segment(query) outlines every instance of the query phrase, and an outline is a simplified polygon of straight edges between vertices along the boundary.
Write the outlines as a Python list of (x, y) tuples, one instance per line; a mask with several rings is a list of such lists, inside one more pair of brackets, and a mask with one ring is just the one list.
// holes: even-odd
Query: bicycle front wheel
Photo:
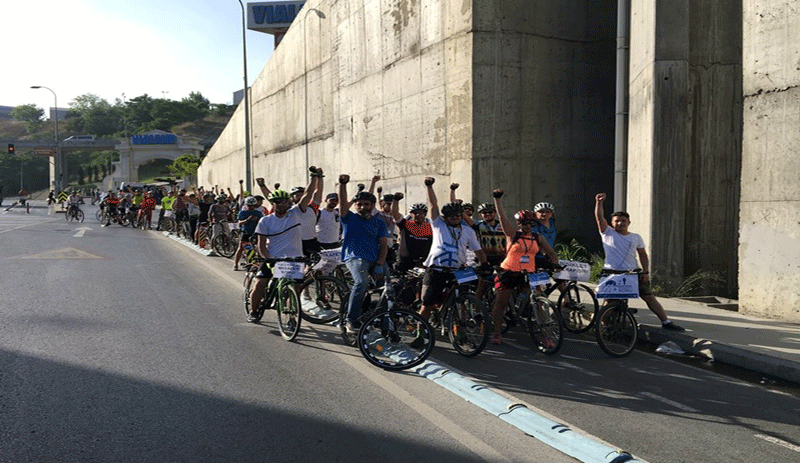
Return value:
[(448, 310), (445, 319), (449, 339), (456, 351), (463, 356), (470, 357), (478, 355), (485, 347), (488, 341), (490, 332), (490, 317), (486, 308), (482, 301), (472, 294), (466, 294), (462, 293)]
[(614, 305), (603, 308), (599, 313), (595, 327), (596, 338), (599, 345), (604, 352), (613, 357), (623, 357), (629, 355), (634, 348), (638, 337), (638, 328), (633, 314)]
[(342, 307), (346, 307), (350, 293), (342, 282), (335, 278), (327, 276), (318, 276), (314, 278), (306, 280), (301, 288), (300, 292), (301, 314), (304, 319), (312, 323), (319, 324), (329, 323), (339, 319)]
[(389, 311), (382, 311), (375, 314), (364, 322), (358, 334), (358, 346), (365, 359), (374, 365), (387, 370), (401, 370), (411, 368), (424, 362), (433, 350), (435, 342), (434, 329), (417, 313), (394, 309)]
[(587, 331), (592, 328), (598, 311), (599, 305), (594, 293), (588, 286), (581, 284), (569, 284), (564, 292), (559, 296), (557, 305), (561, 310), (565, 329), (570, 332), (575, 333), (582, 333)]
[(75, 220), (79, 222), (83, 222), (85, 217), (83, 211), (79, 209), (79, 210), (76, 211), (75, 216)]
[(295, 289), (292, 283), (287, 283), (279, 290), (278, 313), (278, 320), (279, 330), (283, 338), (289, 341), (294, 340), (299, 332), (301, 321), (299, 300)]
[(563, 323), (559, 312), (551, 301), (544, 297), (537, 297), (532, 300), (528, 321), (529, 332), (538, 350), (547, 355), (552, 355), (558, 352), (563, 342)]
[(235, 245), (232, 240), (226, 234), (221, 234), (213, 239), (212, 246), (213, 250), (218, 254), (224, 257), (229, 258), (234, 255), (236, 250)]

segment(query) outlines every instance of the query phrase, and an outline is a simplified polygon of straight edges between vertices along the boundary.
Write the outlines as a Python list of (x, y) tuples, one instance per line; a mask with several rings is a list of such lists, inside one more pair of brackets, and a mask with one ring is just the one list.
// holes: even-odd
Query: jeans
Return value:
[(346, 320), (352, 323), (357, 322), (362, 313), (362, 305), (369, 286), (369, 274), (371, 269), (375, 263), (359, 258), (354, 258), (344, 262), (354, 281), (351, 289)]

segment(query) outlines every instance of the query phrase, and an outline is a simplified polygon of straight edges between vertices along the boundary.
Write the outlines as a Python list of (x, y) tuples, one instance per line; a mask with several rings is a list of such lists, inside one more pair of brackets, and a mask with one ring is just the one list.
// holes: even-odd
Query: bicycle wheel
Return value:
[(463, 356), (470, 357), (478, 355), (485, 347), (488, 341), (490, 332), (490, 316), (483, 302), (473, 294), (467, 293), (461, 293), (453, 305), (446, 310), (445, 323), (449, 339), (456, 351)]
[(638, 328), (635, 318), (632, 313), (623, 309), (616, 305), (612, 305), (602, 309), (598, 315), (595, 327), (596, 338), (599, 345), (604, 352), (613, 357), (624, 357), (631, 353), (635, 346), (638, 336)]
[[(346, 345), (353, 347), (357, 345), (357, 334), (348, 334), (346, 329), (347, 313), (350, 293), (348, 289), (348, 293), (344, 303), (340, 307), (339, 325), (342, 339)], [(382, 297), (378, 300), (374, 300), (370, 292), (367, 292), (362, 303), (360, 320), (368, 319), (376, 310), (379, 304), (382, 303), (384, 308), (387, 307)]]
[(107, 213), (105, 213), (102, 215), (101, 222), (103, 225), (110, 225), (111, 221), (111, 216)]
[(68, 222), (73, 220), (74, 218), (73, 213), (72, 215), (71, 211), (67, 210), (67, 211), (65, 214), (65, 218)]
[(280, 332), (283, 338), (289, 341), (294, 340), (298, 333), (301, 325), (300, 305), (293, 281), (283, 285), (279, 292), (278, 311), (278, 323)]
[(221, 234), (214, 238), (212, 244), (212, 248), (215, 252), (221, 256), (228, 258), (232, 257), (235, 253), (236, 249), (233, 242), (226, 234)]
[(563, 323), (554, 303), (544, 297), (536, 297), (532, 302), (528, 316), (528, 324), (529, 332), (538, 350), (547, 355), (553, 355), (559, 350), (563, 342)]
[(103, 209), (98, 209), (95, 214), (96, 219), (99, 223), (100, 222), (102, 221), (103, 213)]
[(300, 296), (301, 314), (304, 319), (312, 323), (319, 324), (323, 324), (332, 322), (340, 317), (341, 308), (346, 307), (350, 293), (342, 282), (335, 278), (327, 276), (317, 276), (304, 282), (300, 290)]
[(369, 318), (360, 329), (358, 335), (358, 345), (362, 354), (371, 364), (387, 370), (401, 370), (411, 368), (425, 361), (432, 351), (435, 343), (434, 329), (417, 313), (394, 309), (389, 311), (380, 311)]
[(588, 286), (581, 284), (568, 284), (567, 288), (558, 298), (557, 305), (561, 310), (565, 329), (570, 332), (575, 333), (582, 333), (587, 331), (592, 328), (598, 311), (599, 305), (594, 293)]
[(83, 222), (85, 217), (84, 214), (84, 212), (82, 210), (78, 209), (75, 214), (75, 220), (79, 222)]

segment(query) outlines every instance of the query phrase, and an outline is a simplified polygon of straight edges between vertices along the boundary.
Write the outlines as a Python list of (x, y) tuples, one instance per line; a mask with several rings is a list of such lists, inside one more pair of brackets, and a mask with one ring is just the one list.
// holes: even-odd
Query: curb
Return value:
[(672, 341), (679, 345), (684, 351), (711, 359), (716, 362), (724, 363), (800, 384), (800, 363), (790, 360), (772, 356), (729, 345), (713, 340), (694, 337), (690, 335), (677, 333), (665, 334), (661, 329), (640, 323), (639, 327), (641, 339), (653, 344), (659, 345), (668, 341)]

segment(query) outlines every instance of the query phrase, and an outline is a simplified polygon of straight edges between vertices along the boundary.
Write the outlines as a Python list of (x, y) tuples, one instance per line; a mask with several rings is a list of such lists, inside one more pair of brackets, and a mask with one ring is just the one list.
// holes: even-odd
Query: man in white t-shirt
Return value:
[(604, 217), (604, 202), (606, 198), (606, 193), (596, 194), (595, 217), (601, 236), (605, 257), (604, 272), (609, 273), (631, 271), (638, 267), (637, 262), (637, 253), (641, 264), (642, 272), (639, 277), (639, 290), (640, 296), (645, 302), (650, 310), (658, 316), (662, 323), (662, 328), (675, 331), (685, 331), (682, 327), (669, 320), (663, 308), (654, 295), (651, 288), (649, 274), (649, 260), (642, 237), (638, 234), (629, 231), (630, 219), (628, 212), (619, 211), (612, 214), (611, 227)]
[[(254, 234), (256, 238), (256, 248), (260, 256), (266, 259), (273, 258), (303, 257), (301, 223), (301, 217), (311, 199), (310, 193), (303, 196), (297, 207), (291, 207), (292, 203), (289, 193), (283, 190), (273, 190), (269, 195), (268, 199), (274, 208), (274, 213), (263, 217), (259, 220)], [(255, 283), (250, 294), (250, 303), (251, 311), (248, 317), (248, 322), (254, 323), (261, 319), (258, 315), (258, 306), (271, 276), (271, 271), (266, 264), (262, 264), (260, 271), (257, 273)]]
[[(317, 211), (321, 202), (321, 197), (322, 191), (319, 185), (323, 175), (322, 170), (313, 166), (309, 168), (311, 179), (308, 189), (308, 193), (312, 199), (310, 204), (304, 209), (300, 219), (301, 221), (301, 228), (303, 255), (307, 256), (320, 250), (316, 231)], [(290, 193), (291, 199), (295, 205), (295, 208), (299, 207), (300, 202), (307, 192), (305, 187), (299, 186), (293, 188)]]
[[(435, 266), (453, 268), (458, 268), (467, 264), (467, 250), (473, 251), (476, 257), (483, 267), (489, 267), (485, 253), (481, 247), (474, 230), (463, 221), (463, 209), (460, 203), (448, 203), (443, 206), (440, 215), (436, 197), (433, 188), (434, 179), (428, 176), (425, 180), (430, 207), (433, 238), (429, 254), (424, 263), (426, 267)], [(434, 308), (442, 303), (443, 288), (452, 278), (452, 273), (429, 267), (423, 278), (422, 295), (422, 304), (419, 312), (422, 317), (427, 319)]]
[(317, 218), (316, 229), (318, 242), (321, 249), (334, 249), (341, 246), (341, 220), (339, 212), (337, 208), (339, 204), (338, 193), (329, 193), (325, 199), (325, 208), (320, 208), (317, 214)]

